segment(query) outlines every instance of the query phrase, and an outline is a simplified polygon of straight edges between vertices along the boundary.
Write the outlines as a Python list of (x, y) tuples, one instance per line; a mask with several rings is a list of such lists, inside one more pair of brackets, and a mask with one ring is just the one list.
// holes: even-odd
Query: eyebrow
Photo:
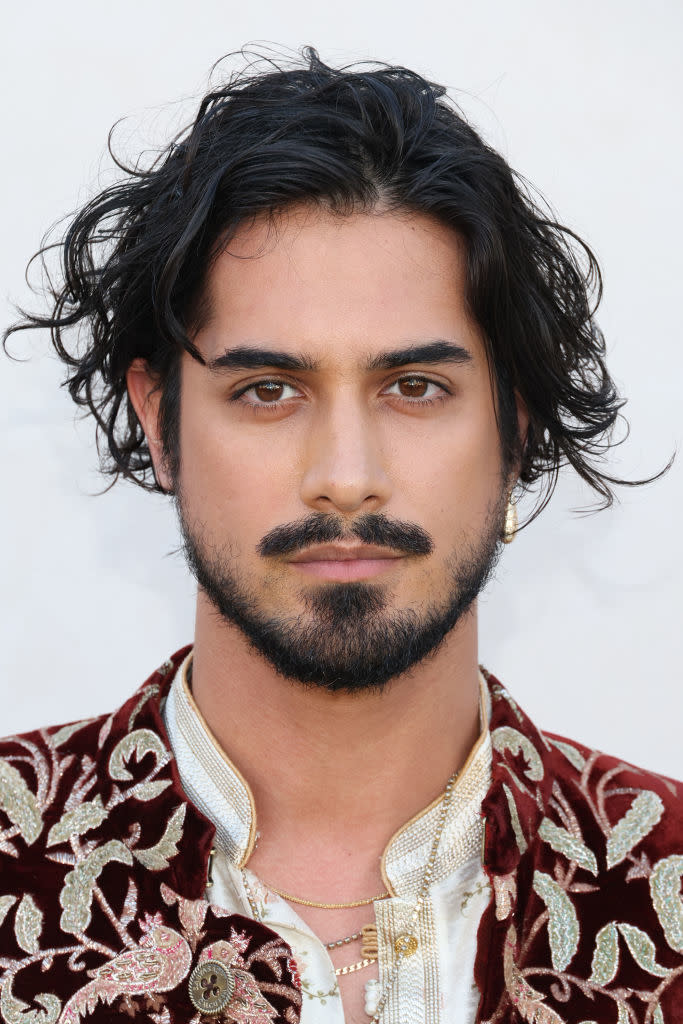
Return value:
[[(473, 362), (472, 354), (464, 347), (454, 342), (439, 339), (427, 343), (410, 345), (399, 349), (387, 351), (373, 356), (365, 363), (368, 371), (389, 370), (415, 363), (425, 363), (430, 364), (445, 363), (465, 364)], [(275, 368), (284, 370), (313, 372), (320, 369), (319, 364), (308, 356), (252, 346), (242, 346), (228, 350), (218, 357), (207, 363), (208, 369), (213, 372), (236, 369), (254, 369)]]

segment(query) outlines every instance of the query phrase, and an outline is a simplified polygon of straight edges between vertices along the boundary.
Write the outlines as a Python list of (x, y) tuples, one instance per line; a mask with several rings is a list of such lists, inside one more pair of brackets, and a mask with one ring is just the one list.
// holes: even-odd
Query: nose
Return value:
[(376, 512), (388, 502), (391, 492), (390, 480), (385, 467), (377, 425), (372, 419), (361, 401), (339, 395), (336, 400), (322, 408), (311, 432), (307, 447), (301, 483), (301, 498), (306, 505), (317, 511), (347, 515), (359, 512)]

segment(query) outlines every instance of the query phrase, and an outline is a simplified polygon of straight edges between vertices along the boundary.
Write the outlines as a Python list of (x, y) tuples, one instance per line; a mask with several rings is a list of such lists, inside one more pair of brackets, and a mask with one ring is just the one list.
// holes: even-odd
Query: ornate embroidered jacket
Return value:
[[(91, 1024), (134, 1016), (161, 1024), (220, 1021), (238, 1024), (297, 1024), (301, 1002), (296, 965), (284, 940), (258, 922), (228, 913), (203, 899), (214, 828), (184, 796), (159, 709), (185, 648), (158, 670), (122, 708), (108, 716), (0, 741), (0, 1018), (10, 1024)], [(482, 809), (486, 822), (485, 864), (494, 892), (479, 929), (475, 976), (482, 995), (477, 1020), (483, 1024), (683, 1024), (683, 786), (539, 731), (491, 675), (493, 764), (492, 784)]]

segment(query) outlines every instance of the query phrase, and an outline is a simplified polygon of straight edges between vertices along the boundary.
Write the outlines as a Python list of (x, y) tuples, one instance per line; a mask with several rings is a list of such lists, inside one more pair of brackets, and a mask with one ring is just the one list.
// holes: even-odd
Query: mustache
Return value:
[(362, 515), (349, 527), (338, 517), (332, 514), (319, 514), (313, 513), (301, 521), (276, 527), (265, 535), (257, 546), (257, 553), (264, 557), (288, 555), (314, 545), (356, 539), (365, 544), (383, 546), (411, 555), (429, 555), (435, 546), (428, 533), (417, 525), (389, 519), (381, 513), (367, 513)]

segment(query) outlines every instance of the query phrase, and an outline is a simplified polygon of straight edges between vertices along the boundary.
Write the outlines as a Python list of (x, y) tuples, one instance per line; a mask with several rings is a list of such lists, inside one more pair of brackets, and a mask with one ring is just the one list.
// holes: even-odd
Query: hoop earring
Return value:
[(507, 505), (501, 539), (502, 543), (507, 544), (511, 543), (514, 539), (518, 530), (518, 517), (516, 503), (511, 492)]

